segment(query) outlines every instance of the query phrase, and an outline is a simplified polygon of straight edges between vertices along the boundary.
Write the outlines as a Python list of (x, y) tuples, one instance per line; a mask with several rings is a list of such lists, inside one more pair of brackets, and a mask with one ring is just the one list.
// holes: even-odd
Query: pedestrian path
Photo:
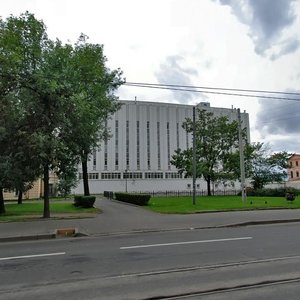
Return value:
[(33, 221), (19, 222), (0, 223), (0, 239), (16, 237), (21, 238), (31, 237), (35, 238), (51, 236), (56, 229), (67, 228), (77, 228), (80, 233), (87, 235), (115, 234), (145, 231), (178, 230), (209, 228), (228, 226), (238, 226), (250, 224), (272, 222), (300, 222), (300, 210), (293, 209), (275, 210), (242, 211), (226, 212), (217, 212), (181, 215), (161, 214), (155, 213), (150, 211), (145, 208), (102, 198), (96, 200), (96, 206), (101, 208), (102, 212), (93, 218), (69, 219), (58, 220), (52, 219), (41, 219)]

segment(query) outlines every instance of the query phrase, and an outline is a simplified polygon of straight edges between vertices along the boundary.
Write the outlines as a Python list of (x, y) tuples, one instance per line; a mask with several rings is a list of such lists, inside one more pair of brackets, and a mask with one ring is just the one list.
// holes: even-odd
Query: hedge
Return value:
[(151, 195), (149, 194), (144, 194), (126, 193), (115, 193), (115, 199), (121, 201), (133, 204), (142, 206), (146, 206), (151, 197)]
[(292, 193), (296, 196), (299, 195), (299, 190), (294, 188), (288, 187), (286, 188), (268, 189), (267, 188), (258, 190), (251, 190), (247, 191), (247, 195), (250, 196), (258, 196), (275, 197), (286, 197), (287, 192), (288, 193)]
[(94, 205), (96, 198), (96, 196), (83, 196), (75, 195), (74, 198), (74, 206), (79, 207), (88, 208), (92, 208)]

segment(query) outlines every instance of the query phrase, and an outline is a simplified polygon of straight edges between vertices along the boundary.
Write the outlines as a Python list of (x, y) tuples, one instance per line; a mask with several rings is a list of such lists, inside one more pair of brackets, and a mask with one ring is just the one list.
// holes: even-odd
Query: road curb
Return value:
[(96, 233), (89, 236), (109, 236), (120, 235), (135, 234), (146, 233), (165, 232), (180, 231), (201, 230), (208, 229), (229, 228), (248, 226), (263, 225), (271, 224), (290, 223), (295, 223), (300, 222), (300, 219), (291, 219), (289, 220), (275, 220), (253, 221), (238, 223), (222, 225), (216, 225), (196, 227), (184, 227), (174, 228), (146, 229), (134, 230), (126, 231), (110, 232)]
[(78, 228), (63, 228), (59, 229), (55, 229), (53, 233), (43, 234), (24, 235), (20, 236), (12, 236), (0, 238), (0, 243), (3, 242), (12, 242), (25, 241), (29, 241), (51, 239), (61, 238), (66, 237), (64, 238), (71, 237), (80, 237), (87, 236), (87, 234), (82, 233), (78, 231)]
[(65, 237), (71, 238), (74, 237), (101, 236), (125, 235), (129, 234), (150, 233), (161, 232), (182, 231), (195, 230), (214, 229), (221, 228), (230, 228), (247, 226), (264, 225), (270, 224), (299, 223), (300, 219), (296, 219), (286, 219), (278, 220), (280, 219), (270, 220), (250, 221), (238, 223), (229, 224), (221, 225), (215, 225), (195, 227), (164, 228), (153, 228), (137, 230), (133, 230), (114, 232), (107, 232), (91, 234), (90, 235), (83, 233), (79, 232), (77, 228), (70, 228), (56, 229), (54, 233), (44, 234), (24, 235), (20, 236), (13, 236), (0, 238), (0, 243), (5, 242), (30, 241), (46, 239), (53, 239)]
[(239, 223), (217, 226), (221, 228), (224, 227), (235, 227), (248, 226), (263, 225), (272, 224), (289, 223), (295, 223), (300, 222), (300, 219), (298, 218), (296, 219), (290, 219), (282, 220), (278, 219), (274, 220), (264, 220), (254, 221), (250, 221)]
[(51, 234), (38, 234), (32, 235), (14, 236), (0, 238), (0, 243), (3, 242), (9, 242), (24, 241), (37, 240), (48, 239), (52, 239), (56, 238), (55, 232)]

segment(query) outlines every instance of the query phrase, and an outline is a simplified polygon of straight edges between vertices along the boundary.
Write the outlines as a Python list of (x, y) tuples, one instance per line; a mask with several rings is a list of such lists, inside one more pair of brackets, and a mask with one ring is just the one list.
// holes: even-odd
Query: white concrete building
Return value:
[[(187, 191), (192, 189), (192, 179), (181, 176), (170, 162), (175, 150), (179, 148), (184, 149), (192, 146), (192, 135), (187, 133), (181, 126), (187, 116), (192, 118), (193, 105), (188, 105), (138, 101), (119, 101), (124, 105), (107, 122), (106, 126), (109, 128), (112, 136), (109, 140), (102, 142), (98, 150), (93, 153), (88, 164), (90, 193), (102, 193), (106, 191), (150, 192), (157, 191)], [(217, 116), (224, 115), (228, 116), (230, 121), (237, 119), (237, 109), (231, 109), (210, 107), (210, 103), (202, 102), (198, 106), (212, 112)], [(249, 116), (245, 111), (241, 116), (243, 126), (247, 128), (248, 140), (250, 140), (249, 125)], [(202, 179), (197, 179), (196, 186), (198, 190), (206, 190), (206, 184)], [(83, 193), (82, 181), (81, 179), (74, 193)], [(222, 185), (217, 187), (217, 189), (225, 189)], [(81, 178), (81, 172), (79, 168), (79, 178)]]

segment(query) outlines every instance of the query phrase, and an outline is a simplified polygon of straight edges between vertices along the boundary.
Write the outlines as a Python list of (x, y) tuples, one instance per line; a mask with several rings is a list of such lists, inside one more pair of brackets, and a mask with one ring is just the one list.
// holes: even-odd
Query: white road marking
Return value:
[(205, 240), (195, 241), (181, 242), (169, 243), (155, 244), (141, 245), (120, 247), (120, 250), (135, 249), (141, 248), (160, 247), (166, 246), (183, 245), (191, 244), (204, 243), (221, 242), (232, 241), (245, 240), (249, 240), (253, 238), (251, 237), (241, 237), (237, 238), (231, 238), (221, 239)]
[(44, 257), (53, 256), (64, 255), (67, 253), (63, 252), (60, 252), (56, 253), (40, 254), (30, 255), (18, 256), (12, 257), (8, 257), (0, 258), (0, 261), (10, 260), (21, 259), (31, 258)]

